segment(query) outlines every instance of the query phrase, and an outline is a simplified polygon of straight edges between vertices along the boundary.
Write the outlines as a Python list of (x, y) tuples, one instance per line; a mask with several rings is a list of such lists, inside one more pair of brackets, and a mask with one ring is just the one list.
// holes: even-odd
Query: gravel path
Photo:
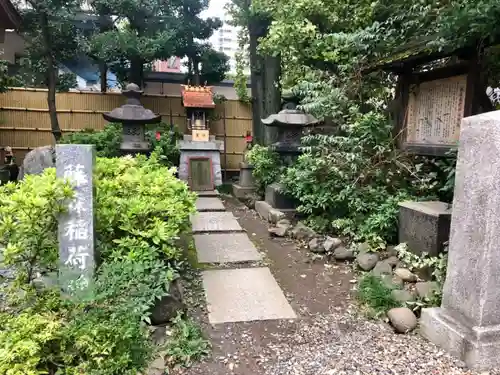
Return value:
[(353, 301), (354, 276), (349, 266), (340, 264), (325, 264), (322, 260), (311, 261), (306, 250), (297, 248), (295, 244), (284, 239), (270, 239), (267, 232), (267, 225), (253, 212), (231, 200), (224, 203), (234, 214), (251, 239), (267, 258), (265, 260), (300, 319), (292, 321), (265, 321), (245, 323), (235, 323), (212, 326), (207, 323), (203, 292), (198, 280), (193, 284), (198, 286), (191, 290), (191, 301), (197, 301), (194, 313), (200, 321), (213, 346), (212, 357), (188, 369), (176, 370), (174, 374), (199, 375), (332, 375), (391, 374), (412, 375), (416, 374), (469, 375), (500, 375), (500, 370), (479, 373), (467, 370), (463, 365), (417, 334), (401, 335), (395, 334), (389, 325), (381, 321), (369, 320), (359, 313)]

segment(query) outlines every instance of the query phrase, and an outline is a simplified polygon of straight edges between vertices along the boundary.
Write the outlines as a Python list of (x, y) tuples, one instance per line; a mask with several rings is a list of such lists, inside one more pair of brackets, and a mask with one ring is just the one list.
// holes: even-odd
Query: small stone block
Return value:
[(261, 218), (275, 224), (280, 220), (284, 218), (290, 219), (290, 220), (294, 218), (296, 214), (296, 209), (274, 209), (270, 204), (265, 201), (256, 201), (255, 204), (255, 209)]
[(296, 204), (295, 200), (284, 193), (282, 185), (274, 183), (266, 187), (265, 196), (265, 201), (274, 208), (279, 209), (296, 209)]
[(451, 218), (451, 205), (443, 202), (435, 201), (430, 201), (426, 202), (403, 202), (399, 204), (400, 209), (399, 216), (399, 243), (407, 243), (409, 250), (419, 255), (425, 252), (432, 256), (436, 256), (443, 251), (444, 244), (449, 238)]
[(236, 198), (240, 199), (244, 199), (245, 198), (247, 194), (251, 194), (255, 192), (257, 188), (253, 187), (244, 187), (238, 184), (234, 183), (233, 182), (232, 187), (233, 194)]
[(207, 191), (198, 191), (194, 192), (199, 196), (197, 197), (218, 197), (219, 195), (218, 191), (216, 190), (209, 190)]
[(196, 202), (196, 207), (197, 211), (201, 212), (210, 211), (225, 211), (225, 208), (222, 202), (219, 198), (205, 197), (199, 197)]
[(237, 262), (260, 261), (262, 257), (248, 237), (246, 233), (224, 233), (222, 234), (204, 234), (194, 235), (195, 246), (197, 251), (198, 259), (199, 263), (232, 263)]
[(203, 271), (203, 284), (207, 301), (209, 320), (211, 324), (281, 319), (295, 319), (296, 315), (273, 276), (268, 267), (239, 269), (211, 270)]
[(191, 216), (192, 228), (193, 233), (208, 232), (242, 232), (243, 230), (238, 222), (231, 212), (200, 212), (195, 214)]

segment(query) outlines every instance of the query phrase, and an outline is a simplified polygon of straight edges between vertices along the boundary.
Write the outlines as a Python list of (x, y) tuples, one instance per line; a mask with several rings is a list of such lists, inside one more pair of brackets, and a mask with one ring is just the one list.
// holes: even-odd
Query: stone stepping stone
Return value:
[(199, 212), (191, 216), (192, 230), (194, 234), (202, 232), (243, 232), (242, 228), (235, 218), (231, 212)]
[(219, 198), (205, 197), (199, 197), (196, 202), (196, 207), (197, 211), (201, 212), (208, 211), (225, 211), (225, 208), (222, 202)]
[(256, 261), (262, 260), (262, 257), (248, 237), (246, 233), (223, 233), (221, 234), (202, 234), (194, 235), (195, 246), (197, 251), (197, 258), (200, 263), (230, 263)]
[(270, 271), (266, 266), (259, 268), (254, 268), (211, 270), (204, 271), (202, 275), (210, 324), (222, 323), (282, 319), (296, 319), (296, 315)]
[(216, 190), (212, 190), (214, 191), (195, 191), (195, 192), (198, 196), (199, 197), (218, 197), (219, 195), (218, 191)]

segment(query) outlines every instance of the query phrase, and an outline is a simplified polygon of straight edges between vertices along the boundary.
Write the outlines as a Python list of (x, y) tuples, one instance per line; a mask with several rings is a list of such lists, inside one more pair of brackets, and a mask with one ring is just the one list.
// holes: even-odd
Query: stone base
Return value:
[(482, 371), (500, 367), (500, 326), (480, 327), (469, 327), (463, 322), (451, 316), (447, 310), (442, 308), (430, 308), (422, 310), (420, 322), (420, 331), (423, 336), (432, 342), (466, 363), (467, 366), (472, 369)]
[(286, 209), (286, 210), (293, 209), (297, 208), (297, 203), (294, 199), (283, 193), (283, 187), (278, 183), (274, 183), (266, 187), (265, 196), (265, 201), (271, 205), (274, 208), (281, 210)]
[(429, 201), (425, 202), (401, 202), (399, 205), (399, 243), (407, 243), (409, 250), (418, 255), (423, 253), (427, 253), (431, 256), (436, 256), (443, 251), (445, 242), (449, 240), (451, 217), (451, 205), (443, 202), (435, 201)]
[(238, 184), (234, 183), (233, 182), (232, 187), (233, 194), (236, 198), (241, 199), (245, 198), (247, 194), (251, 194), (255, 192), (257, 188), (253, 187), (244, 187)]
[(291, 220), (295, 217), (296, 213), (296, 209), (277, 209), (273, 208), (270, 204), (265, 201), (257, 201), (255, 204), (255, 209), (259, 215), (265, 220), (269, 221), (271, 223), (276, 224), (280, 220), (286, 218)]

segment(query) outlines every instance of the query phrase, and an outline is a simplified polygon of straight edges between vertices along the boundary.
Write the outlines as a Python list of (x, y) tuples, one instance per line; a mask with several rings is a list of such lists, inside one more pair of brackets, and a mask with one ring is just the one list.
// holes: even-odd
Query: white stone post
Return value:
[(420, 325), (422, 334), (433, 342), (464, 361), (471, 368), (482, 370), (500, 367), (500, 110), (466, 118), (462, 120), (452, 213), (448, 267), (441, 308), (423, 309)]

